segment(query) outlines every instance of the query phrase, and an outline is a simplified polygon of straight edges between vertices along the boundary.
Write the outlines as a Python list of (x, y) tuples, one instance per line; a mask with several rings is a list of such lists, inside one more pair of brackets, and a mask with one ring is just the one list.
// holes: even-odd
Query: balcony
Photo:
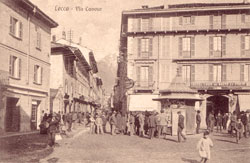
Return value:
[(189, 86), (194, 89), (210, 89), (214, 90), (227, 89), (231, 90), (234, 89), (243, 89), (247, 87), (249, 87), (250, 89), (250, 81), (217, 81), (219, 82), (213, 81), (195, 81), (190, 83), (189, 82)]
[(145, 28), (148, 30), (142, 30), (142, 28), (132, 29), (131, 30), (128, 26), (127, 28), (127, 24), (123, 24), (122, 35), (124, 37), (129, 35), (140, 34), (166, 34), (177, 33), (181, 34), (186, 33), (208, 32), (217, 32), (222, 31), (226, 32), (233, 31), (238, 32), (243, 31), (249, 31), (250, 29), (250, 23), (246, 22), (247, 23), (243, 23), (234, 21), (227, 21), (227, 23), (226, 25), (222, 24), (214, 24), (212, 25), (207, 22), (209, 21), (203, 21), (205, 22), (200, 21), (202, 22), (196, 22), (196, 24), (192, 25), (182, 25), (164, 26), (156, 25), (151, 28)]
[(153, 90), (154, 88), (154, 83), (156, 82), (143, 81), (139, 81), (141, 82), (135, 82), (134, 89), (137, 90)]

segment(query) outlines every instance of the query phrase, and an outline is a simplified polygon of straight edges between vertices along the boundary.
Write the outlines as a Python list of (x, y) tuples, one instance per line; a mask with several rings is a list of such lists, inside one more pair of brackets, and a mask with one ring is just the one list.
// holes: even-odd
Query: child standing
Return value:
[(213, 143), (211, 139), (209, 137), (209, 132), (207, 131), (205, 131), (203, 137), (204, 138), (201, 138), (197, 145), (197, 149), (199, 150), (199, 155), (200, 153), (201, 161), (199, 162), (203, 163), (206, 163), (210, 158), (210, 147), (213, 147)]
[(93, 113), (90, 115), (89, 122), (90, 120), (90, 134), (94, 134), (95, 132), (95, 121)]

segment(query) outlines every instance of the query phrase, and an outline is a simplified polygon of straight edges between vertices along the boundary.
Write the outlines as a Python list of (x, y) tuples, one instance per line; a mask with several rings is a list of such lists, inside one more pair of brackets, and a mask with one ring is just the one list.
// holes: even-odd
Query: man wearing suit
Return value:
[(57, 115), (55, 114), (57, 113), (53, 113), (50, 115), (50, 119), (49, 117), (47, 121), (49, 123), (48, 132), (48, 145), (51, 147), (53, 147), (55, 143), (55, 134), (56, 134), (59, 123), (59, 120)]
[(149, 116), (148, 120), (149, 124), (148, 122), (149, 132), (149, 137), (151, 140), (154, 136), (156, 126), (157, 120), (155, 114), (155, 112), (154, 112)]
[(196, 123), (197, 125), (196, 130), (196, 134), (199, 134), (200, 125), (201, 121), (200, 110), (198, 110), (196, 116)]
[(181, 113), (181, 111), (179, 111), (177, 112), (178, 116), (178, 128), (177, 132), (178, 138), (178, 142), (181, 142), (181, 136), (184, 140), (185, 141), (186, 141), (186, 137), (184, 136), (182, 132), (184, 128), (184, 117)]

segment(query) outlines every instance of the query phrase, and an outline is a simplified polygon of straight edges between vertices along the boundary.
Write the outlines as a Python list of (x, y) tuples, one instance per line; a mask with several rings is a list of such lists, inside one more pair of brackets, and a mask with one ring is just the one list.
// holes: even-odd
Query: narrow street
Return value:
[[(42, 162), (96, 162), (123, 163), (134, 162), (157, 163), (178, 163), (182, 162), (193, 163), (199, 162), (200, 158), (196, 149), (196, 145), (201, 135), (196, 135), (188, 136), (187, 142), (183, 143), (177, 143), (177, 137), (168, 136), (167, 140), (155, 138), (151, 140), (146, 138), (141, 138), (136, 136), (128, 137), (130, 136), (120, 135), (112, 136), (108, 134), (100, 135), (91, 135), (85, 132), (78, 135), (73, 138), (61, 143), (60, 142), (60, 147), (55, 147), (53, 153), (39, 161)], [(222, 163), (233, 163), (237, 162), (246, 163), (250, 161), (250, 144), (249, 139), (243, 138), (239, 145), (235, 143), (235, 138), (231, 138), (228, 134), (223, 133), (223, 134), (214, 133), (211, 137), (214, 143), (214, 148), (212, 148), (211, 158), (211, 162)]]

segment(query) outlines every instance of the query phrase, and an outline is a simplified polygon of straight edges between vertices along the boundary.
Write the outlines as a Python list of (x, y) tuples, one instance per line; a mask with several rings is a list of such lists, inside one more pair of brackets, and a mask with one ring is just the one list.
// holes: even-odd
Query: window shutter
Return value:
[(213, 81), (213, 65), (210, 64), (209, 67), (209, 81)]
[(142, 39), (138, 38), (138, 58), (142, 57), (141, 56), (141, 40)]
[(178, 77), (182, 77), (182, 65), (178, 65), (177, 68), (177, 75)]
[(153, 66), (149, 66), (149, 72), (148, 70), (149, 75), (148, 73), (149, 79), (149, 84), (152, 84), (153, 80)]
[(9, 75), (13, 76), (13, 64), (12, 66), (13, 61), (13, 57), (14, 56), (10, 55), (9, 62)]
[(225, 29), (226, 27), (226, 16), (227, 15), (223, 14), (222, 13), (221, 20), (222, 29)]
[(21, 38), (22, 40), (23, 34), (23, 27), (22, 22), (19, 22), (19, 38)]
[(222, 56), (225, 56), (226, 54), (226, 36), (222, 36), (221, 40), (222, 38)]
[(36, 77), (37, 79), (37, 74), (36, 65), (34, 65), (34, 82), (37, 82)]
[(162, 57), (164, 57), (166, 52), (166, 37), (163, 36), (162, 39)]
[(153, 31), (153, 19), (151, 18), (149, 18), (149, 29), (148, 27), (149, 31)]
[(209, 55), (212, 56), (213, 56), (213, 36), (210, 36), (209, 39)]
[(245, 23), (245, 17), (246, 15), (245, 14), (241, 14), (241, 22), (244, 23)]
[(191, 65), (191, 81), (194, 82), (195, 80), (195, 65)]
[(140, 84), (140, 66), (137, 66), (136, 69), (136, 74), (137, 78), (136, 79), (138, 87)]
[(195, 16), (191, 16), (191, 24), (194, 25), (195, 23)]
[(141, 31), (141, 18), (138, 18), (137, 21), (137, 30), (138, 32)]
[(226, 81), (226, 75), (227, 77), (226, 72), (227, 72), (226, 68), (227, 66), (226, 65), (222, 65), (222, 81)]
[(136, 23), (137, 19), (135, 18), (133, 18), (132, 21), (132, 32), (135, 32), (137, 29), (136, 24), (137, 26), (137, 21)]
[(14, 34), (14, 31), (13, 28), (14, 30), (13, 25), (13, 18), (14, 17), (10, 16), (10, 33), (13, 34)]
[(213, 29), (213, 15), (210, 15), (209, 20), (210, 29)]
[(181, 15), (179, 18), (179, 25), (183, 25), (183, 17)]
[(179, 37), (179, 57), (182, 57), (182, 49), (183, 45), (181, 44), (183, 44), (182, 39), (183, 38)]
[(245, 54), (245, 36), (242, 35), (241, 38), (241, 56), (244, 56)]
[(244, 81), (244, 65), (242, 63), (240, 66), (240, 81)]
[(43, 78), (43, 67), (41, 67), (41, 71), (40, 76), (41, 74), (40, 79), (40, 84), (42, 84)]
[(190, 42), (191, 40), (190, 46), (191, 44), (190, 50), (191, 48), (191, 56), (195, 56), (195, 37), (191, 37)]
[(149, 41), (149, 57), (153, 56), (153, 38), (150, 38)]
[(18, 78), (20, 79), (21, 77), (21, 73), (22, 69), (21, 71), (22, 66), (21, 68), (22, 63), (21, 62), (21, 58), (18, 59), (18, 65), (19, 63), (18, 67), (19, 65), (19, 72), (18, 76), (19, 74)]

